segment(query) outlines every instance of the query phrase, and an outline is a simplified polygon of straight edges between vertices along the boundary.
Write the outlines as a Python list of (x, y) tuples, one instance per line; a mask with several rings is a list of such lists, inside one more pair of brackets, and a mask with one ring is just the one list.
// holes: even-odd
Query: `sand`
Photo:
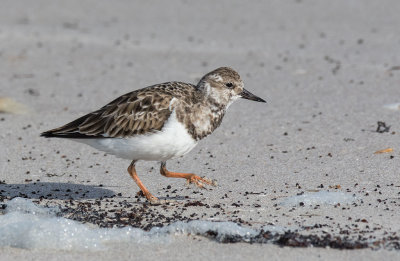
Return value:
[[(0, 181), (1, 199), (5, 205), (11, 197), (21, 196), (29, 198), (41, 205), (61, 205), (69, 215), (78, 202), (99, 203), (102, 210), (111, 215), (109, 210), (132, 211), (123, 205), (124, 200), (144, 213), (147, 218), (133, 224), (143, 228), (156, 225), (150, 214), (169, 217), (160, 221), (158, 225), (167, 225), (179, 220), (231, 221), (255, 229), (270, 225), (288, 228), (303, 235), (348, 237), (349, 242), (361, 241), (376, 244), (360, 250), (349, 250), (314, 247), (284, 247), (274, 244), (220, 243), (206, 236), (183, 236), (168, 244), (117, 244), (103, 251), (89, 251), (3, 247), (0, 251), (0, 260), (67, 260), (79, 258), (83, 260), (165, 259), (169, 260), (229, 260), (256, 260), (268, 258), (275, 260), (338, 260), (399, 260), (400, 204), (399, 160), (400, 111), (396, 105), (400, 102), (399, 82), (400, 8), (398, 1), (204, 1), (41, 1), (2, 1), (0, 11), (0, 95), (23, 105), (27, 112), (20, 114), (0, 113)], [(46, 139), (39, 137), (40, 132), (56, 127), (98, 108), (120, 95), (152, 84), (174, 80), (196, 83), (202, 75), (220, 66), (230, 66), (240, 73), (247, 90), (267, 100), (267, 104), (240, 100), (231, 106), (220, 128), (182, 159), (168, 161), (170, 170), (192, 172), (217, 180), (219, 185), (209, 191), (185, 185), (185, 181), (165, 178), (159, 174), (157, 162), (140, 162), (137, 167), (140, 178), (156, 196), (175, 201), (167, 206), (146, 206), (144, 199), (134, 197), (138, 189), (127, 173), (128, 162), (68, 140)], [(330, 191), (354, 195), (355, 201), (336, 204), (291, 205), (281, 204), (286, 198), (318, 191)], [(389, 148), (394, 150), (383, 153), (373, 153)], [(111, 196), (112, 203), (105, 201)]]

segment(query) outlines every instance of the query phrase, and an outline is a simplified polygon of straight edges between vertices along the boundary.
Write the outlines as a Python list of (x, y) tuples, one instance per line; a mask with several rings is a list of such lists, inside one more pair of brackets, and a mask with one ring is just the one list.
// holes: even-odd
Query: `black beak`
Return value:
[(257, 96), (256, 96), (245, 89), (243, 89), (243, 91), (239, 94), (241, 97), (242, 98), (250, 100), (260, 102), (265, 102), (263, 103), (267, 102), (261, 98)]

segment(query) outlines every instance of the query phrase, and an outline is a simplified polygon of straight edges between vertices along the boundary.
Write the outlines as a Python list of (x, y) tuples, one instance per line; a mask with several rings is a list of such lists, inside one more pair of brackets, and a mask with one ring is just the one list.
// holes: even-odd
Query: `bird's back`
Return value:
[(178, 82), (168, 82), (148, 87), (125, 94), (112, 101), (98, 110), (85, 115), (63, 126), (42, 133), (41, 136), (47, 137), (70, 138), (78, 139), (82, 138), (86, 139), (95, 138), (124, 138), (159, 131), (162, 129), (172, 112), (171, 103), (173, 99), (179, 101), (191, 103), (195, 101), (198, 96), (197, 91), (195, 86), (190, 84)]

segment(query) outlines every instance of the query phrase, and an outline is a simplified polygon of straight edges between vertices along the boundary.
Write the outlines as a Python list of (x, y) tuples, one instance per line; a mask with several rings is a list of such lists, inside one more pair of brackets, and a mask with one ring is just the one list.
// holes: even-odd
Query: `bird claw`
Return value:
[(205, 189), (205, 185), (217, 186), (217, 182), (214, 180), (209, 179), (205, 177), (200, 177), (196, 175), (194, 175), (187, 179), (188, 184), (193, 183), (198, 187), (204, 189)]
[(141, 191), (137, 192), (137, 196), (142, 197), (146, 197), (146, 198), (150, 203), (150, 204), (154, 205), (152, 204), (160, 204), (165, 203), (161, 201), (163, 200), (160, 200), (156, 197), (151, 194), (150, 193), (146, 195), (143, 191), (139, 190)]

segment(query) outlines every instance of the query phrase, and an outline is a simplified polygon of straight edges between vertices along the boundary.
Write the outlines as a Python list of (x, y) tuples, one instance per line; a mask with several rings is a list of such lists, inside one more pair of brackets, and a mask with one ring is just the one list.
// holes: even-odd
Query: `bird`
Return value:
[(183, 178), (201, 188), (207, 185), (216, 185), (212, 180), (190, 173), (180, 173), (167, 170), (166, 165), (167, 160), (178, 158), (188, 153), (203, 139), (212, 133), (220, 125), (229, 106), (239, 98), (260, 102), (266, 101), (244, 89), (244, 84), (238, 73), (230, 67), (220, 67), (204, 75), (199, 81), (197, 85), (175, 81), (157, 84), (127, 93), (119, 97), (102, 107), (60, 127), (40, 133), (42, 137), (51, 138), (65, 138), (86, 144), (99, 150), (123, 159), (127, 159), (131, 161), (127, 171), (136, 183), (147, 200), (152, 203), (161, 202), (158, 198), (152, 195), (140, 179), (135, 168), (137, 161), (160, 161), (160, 174), (166, 177)]

